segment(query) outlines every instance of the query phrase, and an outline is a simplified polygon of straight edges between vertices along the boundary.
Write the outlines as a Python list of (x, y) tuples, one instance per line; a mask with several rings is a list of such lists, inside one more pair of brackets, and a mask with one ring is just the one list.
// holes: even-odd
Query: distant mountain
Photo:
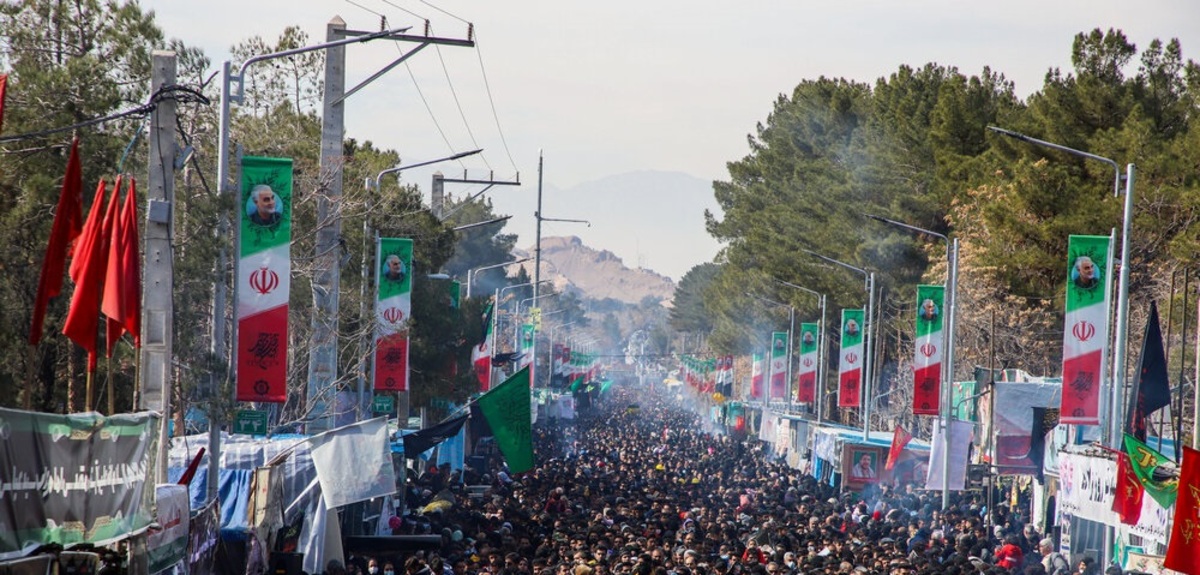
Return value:
[[(666, 302), (673, 298), (675, 285), (670, 278), (644, 268), (631, 269), (624, 264), (623, 260), (608, 250), (596, 250), (585, 245), (579, 237), (546, 237), (542, 238), (541, 279), (551, 279), (557, 291), (579, 290), (584, 298), (601, 299), (609, 298), (629, 304), (637, 304), (648, 296), (658, 297)], [(520, 264), (532, 279), (534, 261), (530, 261)], [(533, 257), (533, 246), (515, 254), (519, 257)], [(516, 271), (515, 266), (507, 268), (510, 275)]]

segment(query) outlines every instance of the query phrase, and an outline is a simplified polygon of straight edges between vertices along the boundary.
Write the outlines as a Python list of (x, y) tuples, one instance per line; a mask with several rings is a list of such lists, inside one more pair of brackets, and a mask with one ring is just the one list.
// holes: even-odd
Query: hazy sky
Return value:
[[(639, 264), (678, 279), (692, 266), (712, 259), (718, 246), (704, 231), (698, 210), (679, 223), (668, 213), (638, 215), (636, 203), (618, 197), (607, 210), (575, 214), (564, 190), (610, 176), (648, 170), (683, 172), (706, 181), (726, 179), (725, 164), (747, 154), (746, 138), (769, 113), (776, 98), (803, 80), (826, 76), (872, 82), (906, 64), (916, 67), (932, 61), (975, 75), (986, 65), (1012, 79), (1021, 97), (1037, 90), (1050, 67), (1070, 68), (1070, 49), (1075, 33), (1118, 27), (1141, 49), (1153, 39), (1180, 38), (1186, 58), (1200, 59), (1200, 3), (1193, 0), (1009, 0), (1003, 3), (956, 0), (792, 0), (727, 2), (667, 0), (585, 2), (577, 0), (445, 0), (432, 4), (414, 0), (143, 0), (167, 35), (204, 49), (218, 66), (233, 44), (258, 34), (272, 43), (286, 25), (299, 25), (314, 43), (324, 40), (326, 22), (340, 15), (351, 29), (379, 30), (382, 13), (391, 27), (411, 26), (420, 34), (427, 18), (435, 36), (464, 38), (471, 22), (478, 48), (428, 47), (347, 101), (347, 135), (398, 150), (404, 163), (443, 157), (455, 151), (484, 147), (483, 156), (439, 167), (447, 175), (512, 179), (519, 171), (522, 187), (498, 187), (489, 192), (500, 213), (515, 215), (506, 230), (519, 234), (521, 247), (533, 244), (539, 148), (545, 153), (543, 213), (551, 217), (591, 219), (593, 227), (547, 223), (542, 235), (580, 235), (591, 246), (613, 251), (631, 267)], [(348, 47), (348, 87), (356, 84), (416, 45), (377, 41)], [(671, 220), (678, 245), (667, 251), (637, 240), (638, 227)], [(404, 172), (404, 179), (428, 189), (431, 169)], [(472, 194), (478, 187), (453, 186), (450, 193)], [(709, 192), (702, 201), (715, 206)]]

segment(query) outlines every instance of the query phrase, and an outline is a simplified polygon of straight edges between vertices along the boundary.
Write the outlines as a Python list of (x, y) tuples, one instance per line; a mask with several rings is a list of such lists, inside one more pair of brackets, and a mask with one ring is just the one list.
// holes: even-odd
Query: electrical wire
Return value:
[(476, 31), (475, 50), (478, 58), (486, 92), (496, 126), (503, 146), (514, 172), (518, 172), (516, 165), (506, 140), (496, 109), (495, 103), (486, 72), (482, 56), (481, 45), (478, 38), (478, 34)]
[(197, 90), (186, 86), (176, 85), (165, 85), (149, 97), (147, 103), (133, 108), (98, 118), (94, 118), (66, 126), (58, 127), (29, 133), (0, 137), (0, 143), (25, 140), (43, 137), (67, 131), (133, 116), (137, 116), (141, 119), (153, 112), (161, 100), (170, 99), (180, 103), (201, 103), (205, 105), (211, 105), (210, 100)]
[[(444, 59), (440, 50), (440, 46), (434, 46), (445, 77), (464, 126), (472, 143), (472, 146), (475, 150), (480, 148), (466, 117)], [(492, 168), (485, 158), (480, 156), (486, 166), (490, 171)], [(460, 159), (459, 162), (465, 169), (465, 165)]]

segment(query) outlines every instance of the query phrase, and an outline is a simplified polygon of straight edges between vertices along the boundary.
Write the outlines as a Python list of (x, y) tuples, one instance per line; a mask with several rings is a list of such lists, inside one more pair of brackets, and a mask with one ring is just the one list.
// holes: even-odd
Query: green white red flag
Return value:
[(240, 214), (236, 312), (238, 328), (236, 354), (237, 358), (236, 397), (237, 401), (272, 402), (281, 403), (287, 400), (286, 374), (288, 361), (288, 305), (290, 289), (290, 264), (292, 176), (292, 160), (288, 158), (244, 157), (242, 161), (241, 193), (238, 210)]
[(494, 312), (494, 302), (489, 301), (483, 316), (483, 334), (481, 340), (472, 350), (472, 361), (481, 392), (487, 392), (490, 388), (490, 384), (492, 368), (491, 346), (492, 322), (492, 316)]
[(1098, 425), (1100, 397), (1104, 379), (1104, 369), (1108, 339), (1109, 297), (1108, 265), (1111, 260), (1111, 238), (1106, 236), (1081, 236), (1073, 235), (1069, 237), (1068, 256), (1068, 275), (1066, 283), (1066, 315), (1064, 325), (1063, 364), (1063, 387), (1061, 395), (1060, 423), (1075, 425)]
[(754, 352), (752, 355), (752, 374), (751, 381), (750, 398), (757, 400), (763, 398), (763, 369), (765, 360), (764, 355), (760, 352)]
[(802, 323), (800, 327), (798, 370), (796, 401), (802, 403), (814, 403), (816, 394), (816, 384), (818, 365), (818, 350), (819, 332), (818, 325), (814, 323)]
[(916, 415), (938, 415), (939, 405), (944, 336), (943, 321), (944, 286), (918, 285), (917, 292), (916, 337), (914, 343), (914, 359), (913, 363), (914, 377), (913, 412)]
[(788, 396), (787, 389), (787, 364), (788, 332), (773, 332), (770, 354), (770, 393), (769, 400), (779, 400), (786, 401)]
[(408, 391), (409, 369), (409, 322), (411, 311), (413, 240), (406, 238), (378, 238), (377, 243), (377, 265), (375, 315), (375, 349), (373, 367), (373, 390), (378, 391)]
[(839, 366), (839, 385), (838, 408), (856, 408), (861, 406), (861, 390), (863, 374), (863, 365), (865, 357), (863, 342), (863, 326), (864, 311), (860, 309), (842, 309), (842, 328)]

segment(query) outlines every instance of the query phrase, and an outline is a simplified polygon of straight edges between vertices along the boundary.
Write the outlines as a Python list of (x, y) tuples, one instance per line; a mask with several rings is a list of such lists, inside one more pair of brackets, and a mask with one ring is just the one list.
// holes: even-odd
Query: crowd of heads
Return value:
[[(642, 398), (638, 412), (623, 410), (619, 391), (616, 398), (572, 421), (535, 425), (534, 441), (539, 463), (533, 471), (512, 478), (499, 463), (485, 473), (466, 468), (462, 476), (433, 468), (412, 479), (407, 495), (409, 509), (421, 509), (432, 500), (452, 498), (454, 503), (395, 522), (396, 533), (441, 534), (441, 549), (398, 556), (396, 566), (403, 575), (498, 574), (508, 575), (897, 574), (997, 575), (1015, 573), (1062, 573), (1061, 560), (1050, 561), (1055, 545), (1017, 515), (998, 505), (987, 522), (985, 507), (978, 495), (954, 498), (949, 508), (941, 509), (940, 493), (874, 485), (862, 493), (845, 493), (779, 461), (753, 441), (737, 441), (724, 434), (704, 432), (696, 414)], [(1069, 565), (1069, 573), (1095, 574), (1095, 564)], [(470, 495), (467, 485), (486, 484), (487, 488)]]

